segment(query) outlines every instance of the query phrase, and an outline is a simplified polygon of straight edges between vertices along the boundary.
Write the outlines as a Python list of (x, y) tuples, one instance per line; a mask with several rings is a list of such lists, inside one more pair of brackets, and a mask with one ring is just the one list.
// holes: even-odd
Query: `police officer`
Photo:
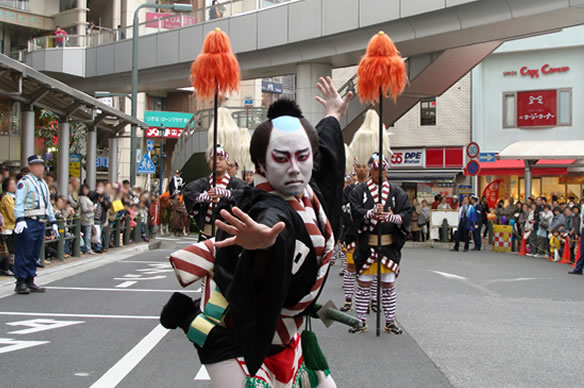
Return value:
[(15, 236), (15, 253), (14, 272), (17, 280), (15, 292), (19, 294), (27, 294), (31, 292), (45, 292), (44, 288), (38, 286), (33, 282), (36, 275), (36, 263), (40, 256), (40, 252), (45, 234), (46, 222), (52, 223), (52, 232), (55, 238), (59, 237), (58, 229), (50, 199), (49, 188), (42, 178), (45, 168), (44, 161), (41, 157), (34, 155), (27, 158), (30, 173), (22, 177), (17, 185), (15, 205), (15, 213), (16, 225), (14, 230)]

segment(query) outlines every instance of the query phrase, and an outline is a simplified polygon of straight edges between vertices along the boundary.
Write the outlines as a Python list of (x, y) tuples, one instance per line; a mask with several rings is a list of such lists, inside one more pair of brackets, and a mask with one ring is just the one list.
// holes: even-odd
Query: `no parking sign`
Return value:
[(465, 170), (465, 175), (474, 176), (478, 175), (480, 171), (480, 165), (478, 161), (474, 160), (470, 160), (467, 164)]

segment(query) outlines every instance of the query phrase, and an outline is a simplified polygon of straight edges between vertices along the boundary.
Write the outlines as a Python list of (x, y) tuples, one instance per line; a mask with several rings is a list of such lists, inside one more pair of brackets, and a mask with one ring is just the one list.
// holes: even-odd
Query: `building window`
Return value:
[(420, 126), (432, 126), (436, 125), (436, 97), (424, 99), (420, 102)]
[(558, 89), (558, 106), (557, 110), (558, 114), (558, 119), (557, 126), (572, 126), (572, 88), (567, 89)]
[(1, 6), (18, 9), (21, 10), (28, 11), (30, 10), (29, 1), (30, 0), (0, 0), (0, 6)]
[(516, 128), (516, 92), (508, 92), (503, 94), (503, 128)]

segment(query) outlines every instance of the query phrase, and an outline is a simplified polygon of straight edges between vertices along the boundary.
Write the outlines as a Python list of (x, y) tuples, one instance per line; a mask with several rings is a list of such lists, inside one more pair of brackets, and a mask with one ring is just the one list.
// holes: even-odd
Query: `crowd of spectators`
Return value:
[[(114, 246), (114, 228), (119, 221), (122, 228), (126, 218), (130, 218), (131, 236), (135, 235), (133, 229), (139, 226), (142, 239), (148, 241), (146, 227), (153, 229), (151, 213), (152, 203), (158, 200), (158, 196), (154, 195), (138, 186), (130, 187), (130, 182), (125, 180), (122, 184), (98, 181), (95, 190), (90, 190), (89, 186), (81, 183), (80, 178), (70, 176), (67, 196), (57, 194), (57, 184), (53, 175), (48, 172), (44, 177), (49, 189), (51, 202), (56, 218), (64, 221), (65, 257), (69, 257), (72, 252), (72, 235), (74, 231), (74, 223), (78, 219), (81, 226), (81, 252), (90, 255), (104, 253)], [(28, 172), (25, 167), (13, 177), (8, 168), (2, 167), (0, 177), (1, 188), (0, 201), (0, 276), (11, 276), (15, 249), (13, 235), (15, 225), (14, 210), (17, 181)], [(44, 260), (38, 259), (37, 266), (43, 267), (57, 256), (57, 245), (51, 233), (46, 233)], [(139, 225), (136, 221), (138, 214), (141, 221)]]
[[(459, 225), (456, 232), (450, 236), (450, 240), (464, 242), (474, 240), (475, 249), (480, 249), (482, 239), (487, 237), (489, 230), (489, 225), (508, 225), (512, 227), (513, 237), (520, 244), (523, 238), (526, 242), (528, 255), (546, 257), (552, 256), (561, 257), (568, 241), (572, 261), (574, 258), (575, 250), (582, 228), (581, 210), (584, 205), (584, 200), (577, 202), (574, 197), (569, 197), (567, 201), (562, 201), (554, 195), (549, 199), (543, 196), (529, 197), (525, 203), (515, 200), (511, 197), (506, 200), (499, 200), (494, 208), (490, 208), (486, 197), (479, 198), (475, 196), (462, 196), (460, 203), (457, 197), (449, 197), (436, 195), (430, 207), (426, 200), (412, 199), (411, 237), (413, 241), (424, 241), (430, 239), (430, 210), (438, 210), (451, 209), (459, 211)], [(460, 206), (467, 201), (467, 207), (463, 210)], [(469, 244), (465, 244), (465, 249), (469, 248)]]

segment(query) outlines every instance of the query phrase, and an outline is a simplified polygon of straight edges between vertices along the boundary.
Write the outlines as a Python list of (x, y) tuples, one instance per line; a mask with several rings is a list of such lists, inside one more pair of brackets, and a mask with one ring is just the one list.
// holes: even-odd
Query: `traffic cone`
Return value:
[(572, 265), (572, 267), (576, 267), (578, 260), (580, 256), (580, 249), (581, 237), (580, 237), (577, 242), (577, 245), (575, 250), (574, 261)]
[(565, 242), (562, 258), (560, 262), (560, 264), (570, 264), (571, 253), (569, 241), (569, 238), (566, 237)]
[(523, 235), (522, 238), (520, 249), (518, 253), (518, 255), (520, 255), (524, 256), (527, 254), (527, 250), (526, 241)]

